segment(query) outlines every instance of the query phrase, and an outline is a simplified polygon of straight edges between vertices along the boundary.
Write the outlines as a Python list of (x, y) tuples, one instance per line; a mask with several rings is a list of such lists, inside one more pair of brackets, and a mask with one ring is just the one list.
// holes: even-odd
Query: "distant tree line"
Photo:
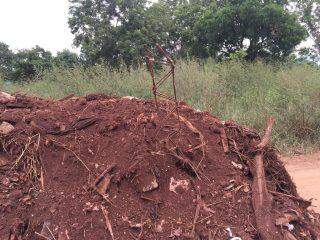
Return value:
[(138, 66), (144, 62), (145, 47), (153, 48), (155, 43), (159, 43), (176, 58), (196, 58), (201, 59), (212, 58), (218, 61), (233, 58), (239, 58), (251, 61), (258, 59), (262, 59), (266, 61), (280, 61), (291, 56), (297, 45), (308, 37), (312, 37), (315, 43), (312, 48), (302, 49), (299, 56), (303, 61), (318, 61), (320, 50), (320, 0), (176, 0), (160, 0), (156, 1), (140, 0), (70, 0), (70, 13), (69, 24), (71, 31), (74, 35), (74, 45), (81, 49), (80, 56), (68, 50), (61, 51), (54, 56), (48, 51), (38, 46), (13, 52), (8, 45), (0, 42), (0, 74), (3, 78), (11, 80), (21, 80), (33, 78), (37, 73), (55, 66), (69, 68), (81, 64), (90, 65), (102, 62), (106, 62), (111, 67), (117, 67), (124, 65), (129, 68)]
[(35, 76), (37, 72), (40, 72), (44, 70), (49, 69), (55, 66), (68, 68), (80, 64), (80, 59), (78, 55), (68, 50), (64, 50), (56, 54), (54, 57), (51, 52), (44, 49), (38, 46), (30, 49), (25, 49), (14, 52), (11, 50), (7, 44), (0, 42), (0, 74), (4, 79), (11, 80), (15, 80), (19, 81), (21, 80), (30, 79)]

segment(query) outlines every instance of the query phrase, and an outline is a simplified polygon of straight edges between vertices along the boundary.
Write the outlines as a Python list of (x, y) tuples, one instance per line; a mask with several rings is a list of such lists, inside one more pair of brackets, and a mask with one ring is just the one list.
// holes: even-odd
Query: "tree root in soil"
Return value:
[(257, 226), (260, 236), (262, 240), (276, 240), (282, 238), (281, 234), (276, 228), (272, 213), (272, 196), (269, 194), (266, 183), (266, 179), (263, 160), (263, 151), (265, 147), (268, 143), (271, 135), (272, 127), (274, 120), (273, 118), (269, 118), (268, 124), (265, 135), (262, 140), (257, 146), (258, 151), (254, 159), (254, 164), (251, 165), (250, 168), (253, 175), (252, 192), (252, 200), (256, 221)]

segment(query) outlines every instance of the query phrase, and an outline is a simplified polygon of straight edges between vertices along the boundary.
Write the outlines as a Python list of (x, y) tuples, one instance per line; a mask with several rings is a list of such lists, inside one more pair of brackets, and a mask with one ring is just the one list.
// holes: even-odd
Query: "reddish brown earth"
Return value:
[[(0, 104), (0, 120), (11, 123), (15, 129), (7, 135), (1, 135), (0, 182), (0, 239), (125, 239), (197, 239), (201, 240), (228, 239), (226, 228), (230, 227), (234, 235), (246, 239), (259, 239), (251, 196), (252, 176), (248, 168), (253, 161), (252, 143), (261, 140), (255, 132), (231, 122), (222, 125), (218, 119), (207, 113), (200, 113), (183, 103), (179, 104), (180, 122), (171, 103), (161, 102), (158, 111), (153, 102), (126, 98), (122, 99), (99, 95), (65, 99), (60, 101), (46, 100), (17, 95), (15, 102)], [(308, 204), (299, 197), (289, 175), (271, 147), (264, 152), (264, 158), (268, 189), (273, 192), (273, 204), (272, 215), (278, 222), (277, 230), (282, 233), (288, 232), (288, 227), (281, 223), (288, 218), (294, 228), (290, 234), (297, 239), (317, 239), (319, 222), (317, 215), (306, 210)], [(225, 154), (221, 141), (221, 127), (227, 132), (230, 153)], [(175, 183), (180, 181), (181, 185), (173, 189)]]

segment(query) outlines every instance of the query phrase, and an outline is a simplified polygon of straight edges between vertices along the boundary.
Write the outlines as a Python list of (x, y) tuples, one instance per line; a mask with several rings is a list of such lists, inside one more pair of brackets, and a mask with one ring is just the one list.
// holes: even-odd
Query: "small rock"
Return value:
[(134, 182), (136, 186), (138, 191), (142, 193), (150, 192), (158, 188), (159, 186), (158, 182), (153, 172), (146, 172), (138, 175)]
[(6, 135), (8, 134), (14, 130), (14, 126), (9, 123), (5, 122), (3, 122), (0, 126), (0, 134)]
[(14, 102), (16, 98), (13, 96), (9, 94), (4, 92), (0, 92), (0, 103), (3, 104), (11, 102)]
[(32, 203), (32, 199), (30, 195), (25, 195), (27, 196), (24, 196), (21, 200), (24, 204), (29, 205), (33, 204)]
[(250, 189), (249, 185), (245, 185), (243, 189), (244, 192), (247, 193), (251, 190)]

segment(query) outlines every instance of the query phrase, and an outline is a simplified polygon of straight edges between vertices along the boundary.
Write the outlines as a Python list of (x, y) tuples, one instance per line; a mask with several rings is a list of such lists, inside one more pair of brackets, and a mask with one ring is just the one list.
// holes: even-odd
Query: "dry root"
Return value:
[(32, 179), (37, 179), (39, 176), (39, 171), (41, 167), (41, 163), (39, 149), (40, 142), (41, 138), (39, 133), (32, 136), (26, 136), (21, 133), (16, 133), (9, 138), (5, 137), (1, 139), (2, 147), (3, 151), (7, 153), (11, 156), (16, 157), (12, 165), (12, 169), (17, 168), (21, 169), (26, 172), (28, 176)]

